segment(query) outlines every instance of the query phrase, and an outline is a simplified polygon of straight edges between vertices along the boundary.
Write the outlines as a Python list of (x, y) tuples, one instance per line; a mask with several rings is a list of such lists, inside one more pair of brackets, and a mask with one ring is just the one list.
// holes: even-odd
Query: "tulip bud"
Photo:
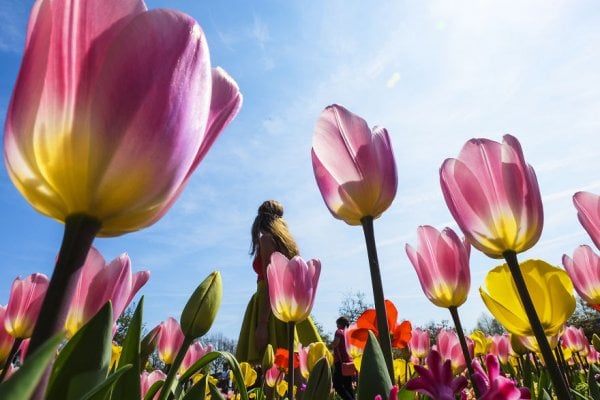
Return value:
[(191, 296), (183, 310), (181, 317), (181, 328), (186, 337), (191, 338), (197, 338), (203, 336), (208, 332), (214, 321), (222, 300), (222, 280), (219, 272), (215, 271), (208, 276), (198, 287)]
[(315, 365), (310, 374), (307, 387), (303, 397), (308, 399), (321, 400), (328, 400), (331, 389), (332, 382), (331, 369), (326, 357), (322, 357)]
[(154, 328), (143, 338), (141, 342), (140, 359), (140, 365), (144, 366), (146, 363), (149, 357), (154, 351), (156, 347), (158, 339), (159, 334), (161, 329), (161, 325), (159, 324)]
[(271, 344), (267, 344), (263, 357), (261, 366), (262, 370), (262, 371), (266, 371), (270, 369), (273, 366), (274, 362), (274, 352), (273, 348)]

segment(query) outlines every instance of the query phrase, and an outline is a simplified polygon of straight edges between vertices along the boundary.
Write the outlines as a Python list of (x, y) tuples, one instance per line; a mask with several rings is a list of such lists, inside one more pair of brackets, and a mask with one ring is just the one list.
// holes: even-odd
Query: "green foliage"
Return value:
[(384, 400), (388, 398), (392, 385), (391, 381), (383, 355), (381, 348), (376, 338), (370, 330), (369, 335), (364, 351), (359, 376), (359, 383), (357, 393), (358, 399), (372, 399), (377, 395), (381, 395)]

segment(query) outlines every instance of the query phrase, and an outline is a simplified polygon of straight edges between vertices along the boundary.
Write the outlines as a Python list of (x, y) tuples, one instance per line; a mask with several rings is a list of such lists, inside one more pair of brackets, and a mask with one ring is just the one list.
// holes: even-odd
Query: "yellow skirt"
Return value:
[[(237, 344), (236, 355), (238, 362), (261, 363), (263, 355), (262, 350), (256, 349), (255, 338), (255, 333), (258, 322), (258, 314), (260, 299), (264, 296), (268, 295), (266, 282), (260, 280), (257, 284), (257, 291), (251, 298), (246, 309)], [(268, 325), (269, 337), (269, 343), (273, 346), (274, 352), (279, 348), (283, 348), (287, 349), (287, 324), (279, 320), (271, 313), (270, 314)], [(295, 343), (299, 342), (304, 346), (314, 342), (320, 342), (322, 340), (310, 316), (308, 319), (296, 325), (295, 339)]]

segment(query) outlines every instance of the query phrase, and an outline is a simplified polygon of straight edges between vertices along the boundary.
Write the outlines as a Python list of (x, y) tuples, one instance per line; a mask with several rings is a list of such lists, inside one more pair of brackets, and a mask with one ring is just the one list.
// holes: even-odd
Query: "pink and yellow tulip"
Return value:
[(589, 345), (589, 341), (588, 341), (582, 328), (578, 328), (571, 325), (566, 327), (561, 337), (562, 346), (572, 352), (577, 353), (587, 352), (587, 348)]
[[(153, 384), (160, 381), (164, 381), (166, 378), (166, 374), (162, 371), (159, 368), (151, 372), (143, 371), (140, 378), (141, 394), (142, 398), (145, 398), (145, 396), (148, 391)], [(157, 393), (153, 399), (157, 399), (160, 393)]]
[[(1, 369), (9, 355), (15, 341), (15, 339), (5, 328), (3, 322), (0, 326), (0, 369)], [(0, 305), (0, 321), (4, 321), (6, 310), (5, 306)]]
[[(455, 331), (447, 329), (441, 329), (436, 337), (436, 349), (437, 351), (444, 361), (449, 360), (451, 363), (452, 370), (454, 374), (461, 373), (467, 366), (458, 335)], [(467, 338), (470, 356), (473, 357), (474, 344), (471, 339)]]
[(598, 249), (600, 249), (600, 196), (589, 192), (585, 192), (581, 191), (576, 193), (573, 197), (573, 202), (578, 212), (578, 218), (581, 224), (587, 232)]
[(519, 253), (531, 248), (539, 239), (543, 225), (543, 210), (539, 188), (533, 168), (525, 162), (521, 147), (517, 139), (510, 135), (505, 135), (502, 143), (484, 139), (472, 139), (465, 144), (457, 159), (447, 159), (440, 168), (440, 178), (443, 194), (448, 208), (469, 242), (480, 251), (493, 258), (502, 258), (504, 253), (508, 251)]
[(65, 323), (65, 328), (69, 337), (73, 336), (81, 327), (95, 315), (106, 302), (111, 301), (113, 309), (113, 321), (114, 324), (139, 290), (148, 280), (150, 276), (150, 271), (142, 271), (132, 274), (130, 257), (125, 253), (107, 264), (98, 250), (92, 246), (89, 252), (85, 262), (80, 271)]
[(38, 315), (40, 311), (49, 282), (45, 274), (35, 273), (23, 279), (19, 278), (15, 279), (11, 288), (9, 299), (4, 316), (4, 327), (7, 332), (15, 338), (22, 339), (29, 338), (32, 334)]
[(417, 230), (417, 250), (406, 243), (406, 252), (416, 272), (423, 291), (428, 299), (434, 304), (439, 307), (447, 308), (460, 306), (466, 301), (470, 287), (470, 276), (469, 265), (470, 245), (462, 241), (453, 230), (446, 228), (441, 232), (431, 226), (420, 226)]
[(325, 108), (317, 121), (313, 134), (312, 161), (316, 181), (326, 205), (334, 217), (352, 225), (360, 225), (363, 217), (377, 218), (389, 207), (395, 196), (397, 188), (397, 172), (391, 143), (386, 129), (381, 127), (369, 128), (365, 120), (339, 105), (332, 105)]
[(179, 369), (179, 374), (184, 374), (192, 365), (203, 357), (203, 356), (212, 351), (212, 345), (208, 344), (209, 345), (204, 346), (198, 341), (197, 341), (190, 345), (184, 357)]
[(178, 352), (184, 341), (184, 335), (178, 322), (174, 318), (170, 317), (165, 321), (161, 322), (157, 345), (158, 353), (160, 358), (164, 363), (169, 365), (173, 363)]
[(419, 359), (425, 358), (428, 354), (430, 350), (430, 330), (422, 330), (421, 328), (417, 328), (412, 331), (412, 336), (408, 344), (409, 347), (413, 356)]
[(101, 222), (100, 236), (114, 236), (141, 229), (156, 222), (171, 206), (201, 159), (224, 127), (236, 114), (242, 102), (236, 83), (221, 70), (211, 70), (209, 51), (202, 29), (190, 16), (171, 10), (147, 10), (142, 0), (112, 0), (80, 6), (77, 0), (40, 0), (35, 3), (30, 17), (23, 60), (7, 114), (4, 139), (5, 161), (10, 178), (21, 193), (38, 212), (63, 222), (71, 215), (82, 214)]
[(508, 334), (500, 335), (496, 334), (491, 337), (491, 343), (489, 351), (490, 353), (498, 358), (501, 364), (507, 364), (512, 351), (511, 346), (510, 339)]
[(270, 263), (267, 269), (267, 275), (271, 308), (275, 317), (284, 322), (302, 322), (309, 316), (313, 306), (321, 269), (320, 260), (314, 259), (305, 262), (299, 255), (289, 259), (279, 252), (274, 252), (271, 257)]
[(573, 258), (563, 254), (562, 262), (573, 283), (575, 289), (581, 298), (594, 307), (600, 308), (600, 257), (594, 252), (590, 246), (582, 245), (574, 249)]

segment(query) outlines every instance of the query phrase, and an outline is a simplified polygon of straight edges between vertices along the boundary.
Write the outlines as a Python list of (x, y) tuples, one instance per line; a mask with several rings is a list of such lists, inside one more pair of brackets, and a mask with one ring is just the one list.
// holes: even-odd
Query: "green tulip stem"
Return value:
[(27, 355), (33, 354), (42, 344), (55, 334), (63, 330), (67, 315), (70, 300), (76, 283), (73, 278), (83, 265), (93, 241), (102, 224), (96, 219), (82, 214), (75, 214), (66, 218), (63, 239), (58, 257), (31, 339)]
[(294, 350), (295, 328), (295, 321), (290, 321), (287, 326), (288, 326), (288, 362), (288, 374), (287, 378), (288, 386), (287, 391), (289, 400), (294, 400)]
[(189, 337), (185, 335), (184, 339), (172, 364), (169, 365), (167, 376), (163, 385), (161, 389), (159, 400), (166, 400), (171, 392), (172, 387), (174, 383), (177, 373), (186, 354), (189, 347), (193, 343), (194, 338)]
[(503, 255), (509, 267), (522, 304), (528, 317), (534, 334), (537, 341), (546, 366), (549, 372), (558, 399), (563, 400), (572, 399), (569, 389), (560, 370), (556, 360), (553, 355), (552, 350), (550, 346), (528, 290), (518, 262), (516, 253), (513, 251), (506, 251)]
[(474, 371), (472, 364), (472, 360), (469, 351), (464, 332), (459, 316), (457, 306), (450, 306), (449, 310), (452, 317), (457, 334), (458, 335), (462, 351), (466, 364), (475, 394), (476, 398), (480, 397), (479, 396), (478, 389), (474, 382), (473, 383), (472, 378)]
[(23, 340), (22, 338), (16, 338), (12, 346), (8, 356), (2, 369), (2, 371), (0, 375), (0, 382), (3, 382), (9, 369), (16, 354)]
[(378, 260), (374, 233), (373, 224), (373, 217), (368, 216), (361, 218), (361, 223), (363, 228), (369, 261), (370, 271), (376, 314), (378, 333), (378, 340), (381, 347), (391, 381), (395, 383), (390, 334), (388, 326), (382, 282)]

